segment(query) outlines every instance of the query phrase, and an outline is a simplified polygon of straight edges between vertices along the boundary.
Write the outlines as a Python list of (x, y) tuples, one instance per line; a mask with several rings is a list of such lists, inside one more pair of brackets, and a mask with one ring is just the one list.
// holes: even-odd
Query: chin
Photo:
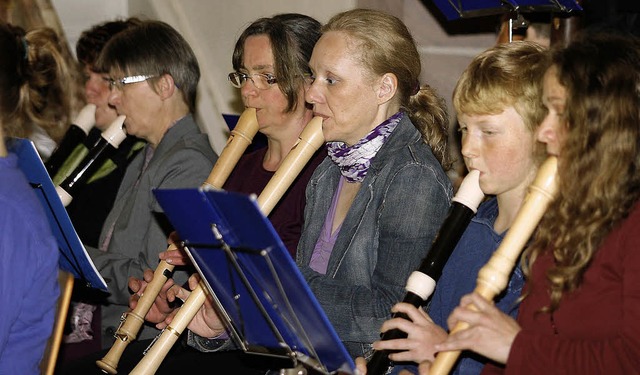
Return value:
[(117, 116), (118, 115), (108, 116), (101, 116), (97, 115), (96, 117), (95, 126), (104, 130), (105, 129), (114, 121), (116, 120)]
[(479, 184), (481, 191), (486, 195), (497, 195), (496, 190), (494, 187), (489, 184), (481, 182), (480, 180)]
[(338, 141), (330, 133), (326, 132), (324, 128), (323, 129), (323, 135), (325, 139), (325, 142), (333, 142)]

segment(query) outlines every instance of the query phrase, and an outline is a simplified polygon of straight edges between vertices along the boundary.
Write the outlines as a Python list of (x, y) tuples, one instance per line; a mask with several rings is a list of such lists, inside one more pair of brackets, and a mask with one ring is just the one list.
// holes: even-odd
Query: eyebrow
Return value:
[[(264, 64), (262, 65), (258, 65), (250, 67), (253, 70), (266, 70), (268, 69), (273, 70), (275, 69), (274, 65), (270, 64)], [(243, 65), (242, 68), (246, 70), (248, 70), (250, 69)]]

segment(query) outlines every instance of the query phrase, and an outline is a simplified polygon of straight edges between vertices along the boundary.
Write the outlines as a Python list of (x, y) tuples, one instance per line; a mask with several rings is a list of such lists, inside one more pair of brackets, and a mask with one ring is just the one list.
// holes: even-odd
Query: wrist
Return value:
[(226, 331), (227, 330), (222, 329), (219, 333), (214, 332), (213, 335), (213, 337), (209, 337), (208, 340), (226, 340), (230, 337), (229, 336)]

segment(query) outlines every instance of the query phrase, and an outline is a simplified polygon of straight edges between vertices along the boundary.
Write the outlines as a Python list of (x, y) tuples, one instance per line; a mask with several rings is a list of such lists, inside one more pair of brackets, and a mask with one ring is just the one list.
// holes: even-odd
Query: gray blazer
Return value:
[(370, 343), (378, 339), (382, 323), (390, 317), (390, 308), (405, 297), (404, 287), (410, 273), (416, 270), (428, 250), (448, 211), (452, 194), (451, 182), (406, 114), (372, 161), (369, 171), (344, 221), (329, 260), (326, 275), (319, 274), (308, 266), (340, 177), (339, 168), (328, 158), (317, 168), (308, 185), (306, 194), (305, 223), (297, 252), (297, 263), (340, 338), (353, 356), (366, 355), (370, 350)]
[[(141, 172), (149, 144), (138, 154), (128, 167), (117, 194), (114, 205), (105, 222), (100, 237), (99, 245), (103, 243), (109, 232), (113, 230), (106, 252), (88, 246), (87, 250), (98, 270), (107, 283), (109, 289), (108, 304), (102, 307), (102, 345), (106, 348), (113, 344), (113, 334), (117, 328), (122, 313), (128, 310), (129, 297), (128, 282), (129, 276), (141, 278), (145, 269), (155, 269), (159, 262), (158, 253), (167, 249), (167, 238), (172, 229), (153, 195), (152, 190), (158, 188), (179, 188), (198, 187), (206, 180), (217, 158), (209, 143), (206, 134), (201, 133), (192, 116), (187, 115), (170, 128), (156, 148), (145, 170)], [(142, 339), (151, 338), (160, 332), (148, 324), (138, 337)], [(174, 278), (177, 283), (186, 282), (188, 275), (188, 271), (175, 269)]]

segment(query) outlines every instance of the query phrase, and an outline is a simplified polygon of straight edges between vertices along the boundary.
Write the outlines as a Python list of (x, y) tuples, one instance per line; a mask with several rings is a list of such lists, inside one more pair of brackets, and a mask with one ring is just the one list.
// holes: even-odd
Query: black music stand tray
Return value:
[(18, 156), (18, 166), (22, 171), (33, 188), (47, 216), (53, 234), (57, 241), (60, 253), (59, 267), (64, 270), (73, 274), (75, 278), (84, 282), (88, 287), (107, 291), (107, 284), (97, 270), (75, 230), (65, 208), (60, 199), (42, 161), (33, 144), (30, 140), (18, 138), (9, 138), (7, 144), (8, 150)]
[(325, 374), (354, 374), (355, 368), (353, 361), (338, 337), (319, 304), (270, 222), (260, 211), (253, 196), (230, 192), (198, 189), (159, 189), (154, 191), (157, 199), (172, 224), (184, 242), (188, 253), (220, 309), (229, 332), (241, 349), (248, 353), (287, 358), (293, 361), (294, 367), (303, 367), (314, 372)]

